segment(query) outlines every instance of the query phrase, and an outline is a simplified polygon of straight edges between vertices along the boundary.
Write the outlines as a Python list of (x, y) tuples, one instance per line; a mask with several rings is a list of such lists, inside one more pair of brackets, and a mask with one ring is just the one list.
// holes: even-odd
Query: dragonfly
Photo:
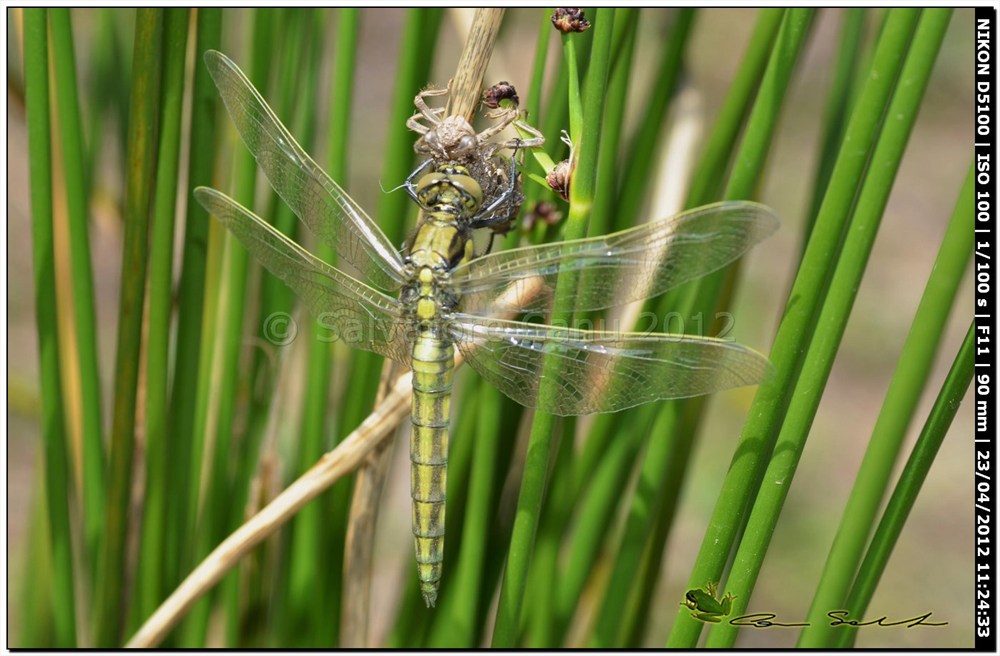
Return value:
[(209, 50), (204, 58), (234, 125), (271, 184), (300, 220), (337, 254), (337, 268), (321, 260), (224, 193), (204, 186), (193, 190), (196, 200), (230, 230), (262, 265), (293, 289), (308, 309), (350, 346), (376, 353), (412, 369), (411, 485), (413, 530), (420, 589), (429, 608), (435, 604), (442, 574), (450, 400), (456, 350), (473, 370), (513, 400), (525, 406), (561, 416), (614, 412), (649, 402), (695, 396), (760, 382), (771, 370), (766, 356), (736, 342), (694, 335), (592, 331), (516, 320), (510, 317), (545, 314), (552, 306), (559, 276), (587, 274), (589, 284), (573, 295), (576, 312), (594, 311), (650, 297), (724, 267), (777, 229), (778, 221), (768, 207), (750, 202), (727, 202), (710, 205), (608, 235), (481, 254), (475, 254), (471, 234), (490, 212), (477, 181), (461, 163), (434, 161), (430, 171), (408, 186), (423, 210), (415, 233), (399, 251), (366, 212), (306, 154), (239, 68), (223, 54)]
[[(491, 227), (490, 242), (484, 252), (490, 250), (493, 234), (504, 234), (512, 228), (511, 224), (524, 198), (516, 187), (520, 177), (509, 171), (508, 161), (498, 152), (505, 150), (524, 151), (544, 145), (545, 139), (540, 131), (521, 120), (516, 89), (505, 81), (492, 86), (484, 95), (483, 103), (494, 109), (485, 116), (494, 122), (478, 134), (464, 115), (445, 115), (446, 107), (431, 108), (428, 104), (427, 99), (450, 95), (450, 87), (443, 89), (429, 88), (423, 90), (413, 99), (417, 112), (407, 120), (406, 126), (420, 136), (413, 147), (418, 155), (428, 157), (424, 164), (449, 162), (463, 164), (483, 190), (485, 207), (490, 209), (478, 211), (475, 224)], [(512, 124), (522, 136), (502, 141), (493, 140)], [(499, 103), (504, 99), (511, 101), (506, 107)], [(511, 184), (515, 186), (515, 191), (510, 191)]]

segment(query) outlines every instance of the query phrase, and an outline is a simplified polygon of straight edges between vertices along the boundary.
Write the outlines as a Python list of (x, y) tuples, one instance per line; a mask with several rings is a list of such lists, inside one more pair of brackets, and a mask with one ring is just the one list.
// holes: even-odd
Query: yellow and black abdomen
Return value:
[(412, 522), (421, 591), (428, 606), (433, 606), (436, 600), (442, 569), (445, 527), (446, 476), (454, 348), (443, 336), (442, 315), (449, 309), (441, 290), (442, 273), (452, 261), (463, 258), (466, 244), (458, 228), (448, 215), (430, 215), (416, 234), (410, 256), (411, 262), (420, 267), (415, 276), (414, 295), (414, 316), (417, 333), (412, 352), (412, 390), (411, 476)]
[(412, 357), (412, 390), (411, 475), (412, 522), (421, 591), (428, 605), (433, 606), (436, 599), (442, 568), (445, 524), (446, 478), (450, 401), (454, 363), (454, 346), (427, 333), (419, 335), (414, 345)]
[(451, 395), (455, 348), (447, 338), (447, 316), (456, 303), (447, 289), (448, 270), (473, 256), (473, 246), (465, 222), (482, 202), (482, 193), (477, 182), (462, 167), (445, 165), (423, 178), (418, 186), (421, 204), (427, 209), (410, 245), (406, 263), (412, 267), (412, 284), (402, 293), (412, 311), (413, 325), (417, 331), (412, 350), (412, 392), (411, 477), (412, 523), (421, 592), (428, 606), (435, 605), (442, 572), (445, 526), (446, 477)]

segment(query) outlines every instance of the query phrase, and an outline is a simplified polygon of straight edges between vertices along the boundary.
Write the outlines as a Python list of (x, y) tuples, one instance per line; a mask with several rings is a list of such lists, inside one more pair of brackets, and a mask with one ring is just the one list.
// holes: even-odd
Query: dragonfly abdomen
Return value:
[(441, 577), (445, 526), (446, 475), (448, 444), (448, 434), (454, 353), (453, 345), (434, 336), (429, 330), (421, 334), (414, 344), (412, 358), (412, 389), (411, 476), (412, 522), (421, 591), (428, 606), (434, 606)]

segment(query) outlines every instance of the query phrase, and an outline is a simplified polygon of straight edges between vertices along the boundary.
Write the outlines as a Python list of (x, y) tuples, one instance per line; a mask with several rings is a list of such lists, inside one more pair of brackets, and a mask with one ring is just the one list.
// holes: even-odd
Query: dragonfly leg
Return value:
[(418, 166), (405, 180), (402, 186), (413, 200), (419, 204), (420, 203), (417, 197), (416, 186), (413, 181), (427, 166), (433, 162), (433, 159), (428, 159)]

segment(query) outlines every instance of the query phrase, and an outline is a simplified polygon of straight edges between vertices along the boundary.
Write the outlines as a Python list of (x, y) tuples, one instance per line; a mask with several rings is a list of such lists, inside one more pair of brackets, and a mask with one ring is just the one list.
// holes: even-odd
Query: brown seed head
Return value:
[(554, 13), (551, 20), (556, 29), (564, 33), (575, 32), (583, 32), (591, 27), (591, 23), (585, 18), (583, 9), (579, 8), (557, 8)]
[(501, 101), (506, 99), (511, 101), (515, 107), (519, 105), (519, 99), (515, 87), (510, 83), (506, 81), (501, 81), (483, 91), (483, 104), (492, 109), (498, 108)]
[(546, 180), (550, 187), (565, 200), (568, 200), (572, 172), (569, 160), (562, 160), (547, 174)]

